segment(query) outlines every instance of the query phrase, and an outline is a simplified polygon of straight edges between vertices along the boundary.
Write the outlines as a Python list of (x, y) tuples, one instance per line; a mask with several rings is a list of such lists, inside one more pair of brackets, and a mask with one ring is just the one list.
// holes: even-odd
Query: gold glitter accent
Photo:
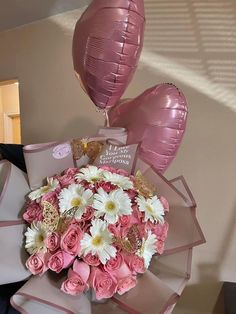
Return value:
[(55, 231), (59, 232), (63, 232), (67, 229), (68, 225), (73, 218), (74, 218), (75, 214), (78, 209), (78, 207), (74, 207), (66, 211), (60, 216), (56, 207), (51, 204), (50, 202), (44, 201), (43, 203), (42, 201), (43, 209), (43, 224), (46, 230), (47, 230), (51, 232)]
[(136, 225), (133, 225), (129, 230), (126, 238), (121, 238), (115, 237), (114, 240), (115, 244), (117, 244), (120, 248), (129, 253), (134, 253), (138, 251), (141, 248), (142, 244), (142, 240), (140, 237), (140, 235), (138, 229)]
[(135, 176), (134, 182), (134, 186), (138, 191), (140, 194), (147, 198), (153, 196), (156, 190), (156, 189), (153, 184), (152, 184), (142, 175), (141, 171), (138, 170)]
[(83, 155), (87, 155), (89, 157), (90, 161), (90, 162), (94, 162), (94, 161), (99, 154), (102, 150), (104, 143), (104, 142), (93, 141), (89, 141), (88, 137), (83, 139), (76, 139), (72, 140), (71, 144), (72, 148), (73, 154), (74, 159), (76, 160), (80, 159)]
[(56, 230), (57, 229), (60, 217), (58, 212), (57, 208), (50, 203), (51, 202), (44, 201), (43, 203), (42, 201), (43, 209), (43, 224), (47, 230), (51, 231), (52, 232)]

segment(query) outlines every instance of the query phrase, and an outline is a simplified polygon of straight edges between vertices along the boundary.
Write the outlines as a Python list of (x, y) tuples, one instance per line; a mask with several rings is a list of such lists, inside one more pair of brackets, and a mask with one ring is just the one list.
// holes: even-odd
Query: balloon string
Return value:
[(108, 114), (108, 110), (105, 109), (104, 111), (105, 119), (105, 125), (106, 127), (110, 127), (110, 123)]

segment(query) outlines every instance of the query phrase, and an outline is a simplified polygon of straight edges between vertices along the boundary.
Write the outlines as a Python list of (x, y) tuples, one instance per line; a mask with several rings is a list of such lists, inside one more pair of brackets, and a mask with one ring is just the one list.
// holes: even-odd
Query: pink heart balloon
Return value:
[(83, 87), (95, 105), (102, 109), (114, 106), (120, 99), (132, 77), (136, 69), (142, 48), (143, 44), (145, 18), (144, 17), (144, 4), (143, 0), (94, 0), (88, 7), (76, 24), (73, 40), (73, 49), (72, 47), (74, 68), (81, 81)]
[(187, 112), (188, 112), (186, 99), (182, 92), (177, 87), (172, 84), (161, 84), (147, 90), (135, 99), (121, 103), (109, 110), (108, 114), (111, 126), (125, 127), (128, 131), (128, 144), (136, 143), (141, 141), (140, 152), (140, 157), (152, 165), (160, 172), (164, 172), (175, 157), (182, 140), (186, 128)]

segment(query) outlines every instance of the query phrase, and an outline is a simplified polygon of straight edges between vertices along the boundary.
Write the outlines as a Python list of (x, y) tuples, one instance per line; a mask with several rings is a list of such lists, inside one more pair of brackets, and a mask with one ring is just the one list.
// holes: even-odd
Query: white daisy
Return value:
[(130, 215), (132, 212), (131, 201), (127, 194), (121, 189), (118, 189), (111, 192), (109, 194), (105, 192), (102, 188), (98, 188), (98, 193), (94, 195), (94, 197), (93, 208), (96, 209), (95, 214), (96, 217), (99, 217), (105, 215), (104, 218), (109, 224), (113, 224), (117, 222), (119, 218), (119, 216), (126, 215)]
[(132, 189), (133, 187), (133, 183), (128, 177), (114, 173), (112, 173), (108, 171), (104, 171), (103, 175), (105, 180), (115, 185), (116, 185), (125, 190)]
[(150, 230), (149, 229), (148, 234), (146, 241), (144, 238), (142, 241), (142, 245), (141, 247), (136, 254), (144, 259), (145, 268), (148, 269), (152, 256), (157, 252), (156, 247), (156, 242), (157, 240), (156, 235), (152, 234)]
[(164, 214), (165, 214), (163, 205), (157, 197), (156, 195), (147, 199), (142, 196), (138, 196), (136, 199), (138, 206), (140, 211), (145, 213), (145, 217), (144, 220), (147, 221), (149, 220), (154, 223), (154, 222), (159, 221), (160, 223), (164, 223)]
[(103, 179), (103, 174), (104, 170), (100, 169), (95, 166), (89, 165), (88, 167), (80, 169), (80, 172), (74, 177), (78, 180), (86, 180), (86, 181), (91, 183), (95, 183), (100, 180)]
[(57, 179), (51, 178), (47, 178), (47, 185), (44, 186), (34, 191), (29, 194), (29, 198), (32, 200), (35, 200), (48, 193), (48, 192), (55, 191), (58, 186), (59, 186), (59, 181)]
[(67, 187), (69, 188), (64, 188), (59, 195), (59, 208), (61, 213), (63, 213), (70, 209), (75, 208), (77, 208), (77, 212), (76, 210), (74, 217), (77, 219), (80, 219), (86, 210), (86, 207), (92, 204), (93, 200), (93, 193), (90, 189), (85, 189), (82, 185), (78, 184), (72, 184)]
[(86, 232), (80, 243), (81, 245), (81, 253), (85, 256), (90, 253), (93, 255), (97, 255), (102, 264), (106, 264), (106, 263), (111, 257), (115, 257), (116, 255), (116, 248), (112, 245), (113, 239), (113, 235), (109, 232), (107, 223), (106, 222), (101, 220), (102, 219), (96, 219), (92, 221), (92, 225), (90, 229), (90, 235)]
[(26, 232), (25, 234), (26, 238), (26, 242), (25, 247), (27, 251), (31, 254), (33, 254), (41, 250), (42, 250), (46, 251), (46, 247), (44, 242), (46, 238), (47, 234), (47, 232), (42, 222), (33, 222), (31, 225), (31, 227), (28, 227)]

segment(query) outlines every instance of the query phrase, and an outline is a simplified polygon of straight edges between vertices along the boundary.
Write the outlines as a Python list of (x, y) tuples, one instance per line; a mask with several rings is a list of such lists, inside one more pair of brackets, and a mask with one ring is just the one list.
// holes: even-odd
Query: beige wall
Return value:
[[(184, 174), (198, 202), (198, 217), (206, 237), (208, 243), (194, 250), (192, 278), (174, 312), (176, 314), (207, 314), (212, 313), (223, 280), (236, 280), (235, 262), (236, 232), (236, 197), (235, 193), (236, 171), (236, 147), (235, 143), (236, 133), (236, 43), (235, 39), (236, 29), (235, 16), (236, 4), (233, 0), (217, 1), (190, 1), (180, 0), (172, 1), (150, 0), (146, 2), (147, 25), (144, 49), (139, 68), (125, 96), (133, 97), (141, 93), (144, 89), (161, 82), (172, 82), (183, 90), (189, 102), (189, 117), (186, 135), (178, 155), (166, 174), (170, 178), (180, 174)], [(0, 80), (18, 78), (20, 82), (20, 96), (22, 119), (22, 134), (24, 143), (47, 141), (79, 136), (93, 133), (98, 125), (103, 124), (103, 117), (97, 112), (89, 99), (84, 94), (73, 74), (71, 55), (71, 39), (76, 18), (81, 14), (78, 10), (0, 34)]]
[(91, 102), (81, 89), (78, 82), (73, 73), (71, 53), (72, 29), (76, 20), (82, 13), (78, 10), (67, 14), (61, 15), (56, 18), (48, 19), (31, 24), (27, 26), (0, 33), (0, 81), (14, 78), (18, 78), (19, 82), (19, 86), (22, 120), (22, 139), (23, 143), (47, 141), (58, 139), (62, 139), (84, 135), (95, 131), (97, 125), (103, 123), (103, 118), (101, 114), (97, 113)]

